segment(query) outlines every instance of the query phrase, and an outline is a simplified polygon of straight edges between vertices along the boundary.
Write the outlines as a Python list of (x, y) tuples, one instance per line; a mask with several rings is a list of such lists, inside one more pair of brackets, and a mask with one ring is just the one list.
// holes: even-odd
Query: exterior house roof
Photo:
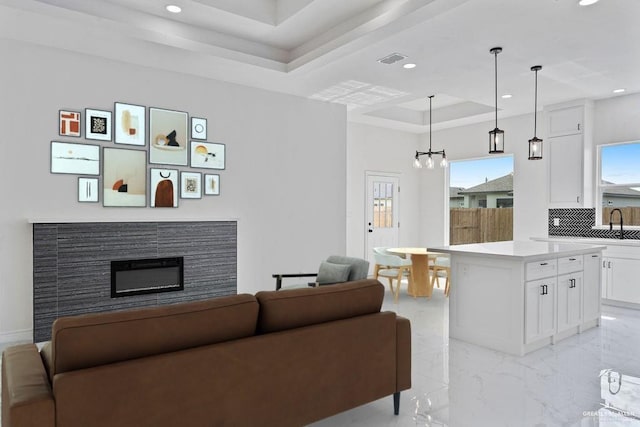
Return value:
[(513, 173), (494, 179), (459, 192), (457, 193), (463, 195), (466, 194), (493, 193), (511, 193), (513, 190)]
[[(631, 187), (610, 187), (603, 190), (603, 195), (614, 196), (631, 197), (640, 198), (640, 191), (636, 190)], [(603, 181), (604, 184), (614, 184), (607, 181)]]
[(449, 197), (452, 198), (462, 198), (463, 196), (460, 192), (465, 190), (464, 188), (460, 187), (449, 187)]

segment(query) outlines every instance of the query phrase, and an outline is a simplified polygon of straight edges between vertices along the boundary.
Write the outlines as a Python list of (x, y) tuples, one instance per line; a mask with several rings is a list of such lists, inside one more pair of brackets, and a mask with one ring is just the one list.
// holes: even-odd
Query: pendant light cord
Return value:
[(535, 98), (534, 105), (534, 138), (537, 138), (536, 132), (537, 128), (537, 75), (538, 71), (536, 68), (535, 73), (535, 91), (534, 100)]
[(497, 126), (498, 120), (498, 110), (497, 101), (498, 97), (497, 92), (497, 56), (498, 52), (497, 49), (494, 53), (495, 67), (495, 121), (496, 125), (495, 126), (497, 130), (498, 126), (498, 124)]
[(432, 150), (431, 140), (432, 134), (431, 136), (432, 130), (432, 101), (433, 95), (429, 96), (429, 102), (430, 106), (429, 113), (429, 151), (430, 155)]

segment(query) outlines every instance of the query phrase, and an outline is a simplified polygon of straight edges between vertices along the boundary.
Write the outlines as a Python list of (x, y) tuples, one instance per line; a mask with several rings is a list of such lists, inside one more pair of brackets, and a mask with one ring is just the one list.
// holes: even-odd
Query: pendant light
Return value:
[(537, 77), (538, 71), (542, 70), (542, 66), (538, 65), (531, 67), (530, 69), (535, 72), (535, 76), (534, 115), (534, 137), (528, 141), (529, 143), (529, 160), (538, 160), (542, 159), (542, 146), (543, 140), (536, 137), (536, 133), (537, 123)]
[(489, 132), (489, 154), (495, 154), (504, 152), (504, 132), (498, 128), (497, 118), (498, 114), (497, 97), (498, 90), (497, 89), (497, 55), (502, 52), (502, 47), (495, 47), (490, 49), (490, 53), (494, 55), (495, 61), (495, 129)]
[(427, 158), (425, 162), (425, 166), (429, 169), (433, 169), (435, 163), (432, 155), (442, 155), (442, 158), (439, 164), (441, 168), (446, 168), (448, 164), (446, 157), (445, 150), (436, 151), (432, 151), (431, 139), (432, 127), (432, 100), (435, 95), (431, 95), (429, 98), (429, 150), (426, 152), (422, 152), (416, 151), (416, 152), (413, 164), (414, 168), (422, 168), (423, 166), (420, 160), (420, 156), (427, 155)]

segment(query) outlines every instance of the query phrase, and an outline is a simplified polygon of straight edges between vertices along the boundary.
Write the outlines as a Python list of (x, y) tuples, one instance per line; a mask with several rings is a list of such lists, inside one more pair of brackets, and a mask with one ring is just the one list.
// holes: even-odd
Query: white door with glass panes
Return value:
[(393, 175), (367, 173), (366, 177), (367, 193), (366, 205), (365, 256), (370, 262), (370, 274), (375, 264), (373, 253), (373, 248), (378, 247), (397, 247), (399, 239), (399, 176)]

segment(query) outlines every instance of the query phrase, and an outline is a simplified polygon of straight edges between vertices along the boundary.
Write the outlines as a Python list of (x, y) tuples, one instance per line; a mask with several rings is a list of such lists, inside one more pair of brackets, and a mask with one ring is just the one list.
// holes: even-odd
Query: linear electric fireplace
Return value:
[[(33, 223), (33, 294), (34, 342), (50, 341), (53, 322), (60, 317), (165, 305), (237, 294), (237, 222), (233, 220), (210, 221), (167, 221), (155, 222), (141, 221)], [(148, 293), (115, 298), (111, 298), (111, 262), (115, 260), (152, 260), (178, 256), (183, 257), (183, 290), (179, 292)], [(160, 276), (163, 280), (177, 272), (169, 268)], [(172, 282), (162, 281), (156, 285), (166, 286)], [(137, 285), (143, 282), (133, 282)]]
[(184, 279), (183, 257), (171, 257), (167, 258), (139, 259), (111, 261), (111, 298), (142, 294), (184, 290), (183, 277)]

